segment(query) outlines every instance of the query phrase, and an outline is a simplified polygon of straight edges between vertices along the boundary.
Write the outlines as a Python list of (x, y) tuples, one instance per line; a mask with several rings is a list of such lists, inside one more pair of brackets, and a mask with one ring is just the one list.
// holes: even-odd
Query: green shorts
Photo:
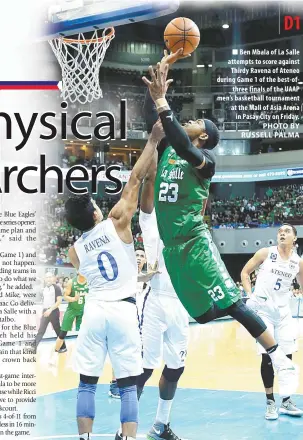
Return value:
[(71, 331), (72, 329), (73, 323), (76, 318), (76, 331), (79, 331), (81, 325), (83, 314), (83, 310), (79, 311), (67, 308), (64, 315), (61, 327), (61, 331)]
[(213, 242), (209, 231), (205, 231), (200, 235), (189, 240), (188, 242), (177, 245), (164, 248), (163, 253), (166, 267), (177, 295), (185, 308), (192, 318), (196, 318), (204, 314), (215, 304), (221, 309), (226, 309), (241, 298), (241, 293), (230, 276), (221, 258), (218, 250)]

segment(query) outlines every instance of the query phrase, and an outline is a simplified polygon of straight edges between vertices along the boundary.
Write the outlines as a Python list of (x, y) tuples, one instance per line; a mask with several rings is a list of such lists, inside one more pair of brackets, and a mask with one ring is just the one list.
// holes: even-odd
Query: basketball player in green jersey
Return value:
[(68, 302), (68, 306), (65, 312), (62, 323), (60, 333), (56, 341), (55, 350), (56, 352), (61, 353), (67, 351), (67, 348), (63, 349), (61, 348), (68, 331), (72, 330), (74, 320), (76, 320), (76, 331), (79, 331), (81, 324), (84, 311), (85, 300), (85, 296), (88, 292), (88, 287), (87, 282), (85, 277), (78, 273), (78, 275), (69, 281), (64, 292), (64, 299)]
[(155, 72), (151, 66), (149, 70), (151, 82), (144, 76), (143, 80), (149, 89), (145, 106), (145, 115), (148, 131), (157, 118), (160, 117), (165, 134), (158, 147), (158, 151), (161, 155), (155, 182), (155, 207), (159, 232), (165, 247), (163, 251), (164, 260), (174, 288), (179, 298), (191, 316), (198, 322), (203, 324), (219, 317), (230, 315), (240, 322), (261, 345), (267, 350), (277, 371), (282, 388), (295, 391), (298, 384), (298, 373), (291, 360), (287, 358), (267, 329), (263, 321), (243, 303), (239, 290), (229, 275), (217, 249), (213, 243), (209, 232), (201, 214), (201, 207), (203, 215), (209, 193), (211, 179), (215, 172), (215, 155), (211, 150), (219, 143), (219, 132), (214, 123), (206, 119), (191, 121), (182, 127), (178, 122), (170, 108), (165, 97), (168, 86), (167, 76), (170, 63), (175, 61), (182, 50), (175, 54), (165, 55)]

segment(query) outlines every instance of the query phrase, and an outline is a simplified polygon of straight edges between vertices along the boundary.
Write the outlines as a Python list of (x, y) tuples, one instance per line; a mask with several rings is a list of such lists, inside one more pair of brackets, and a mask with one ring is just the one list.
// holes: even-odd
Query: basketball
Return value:
[(166, 27), (164, 34), (164, 41), (168, 49), (172, 52), (176, 52), (178, 49), (183, 48), (183, 55), (187, 55), (191, 53), (196, 49), (199, 44), (200, 40), (200, 32), (198, 26), (191, 20), (187, 18), (183, 17), (179, 17), (172, 20)]

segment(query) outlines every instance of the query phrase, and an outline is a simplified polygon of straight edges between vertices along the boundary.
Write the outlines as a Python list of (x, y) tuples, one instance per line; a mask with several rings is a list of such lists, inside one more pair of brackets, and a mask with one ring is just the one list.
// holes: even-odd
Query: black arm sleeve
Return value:
[(215, 168), (215, 157), (213, 153), (208, 150), (201, 150), (194, 146), (184, 129), (179, 123), (171, 110), (167, 110), (160, 113), (161, 122), (168, 142), (175, 150), (180, 157), (185, 160), (195, 168), (201, 165), (205, 159), (205, 166), (201, 169), (197, 170), (198, 174), (205, 178), (209, 178), (213, 176)]

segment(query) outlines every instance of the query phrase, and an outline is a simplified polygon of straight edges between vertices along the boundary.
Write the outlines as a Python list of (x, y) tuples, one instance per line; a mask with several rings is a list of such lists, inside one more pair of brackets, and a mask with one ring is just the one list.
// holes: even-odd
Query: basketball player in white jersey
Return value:
[[(136, 248), (135, 254), (137, 263), (138, 271), (137, 285), (136, 294), (136, 304), (138, 312), (138, 323), (141, 335), (140, 322), (141, 324), (141, 314), (145, 296), (147, 293), (149, 288), (144, 281), (145, 275), (141, 273), (146, 261), (145, 252), (142, 245)], [(120, 399), (120, 395), (118, 386), (114, 371), (112, 369), (112, 379), (110, 384), (110, 388), (108, 394), (111, 397)]]
[(143, 306), (149, 291), (150, 287), (145, 281), (146, 275), (142, 272), (143, 268), (146, 263), (146, 256), (145, 251), (142, 245), (137, 247), (136, 252), (136, 257), (138, 269), (137, 287), (136, 296), (136, 301), (138, 312), (138, 316), (140, 328), (141, 333), (141, 326), (142, 314)]
[(73, 365), (75, 371), (80, 374), (77, 403), (77, 418), (80, 440), (88, 440), (92, 430), (95, 413), (95, 394), (98, 380), (103, 368), (106, 355), (108, 353), (117, 378), (121, 399), (121, 411), (120, 416), (123, 440), (131, 440), (136, 438), (138, 419), (138, 406), (136, 380), (142, 372), (141, 344), (134, 296), (136, 292), (137, 280), (137, 266), (131, 229), (131, 219), (137, 208), (139, 189), (151, 163), (157, 145), (163, 136), (162, 126), (158, 121), (154, 126), (145, 148), (133, 169), (119, 201), (112, 209), (107, 220), (104, 220), (100, 209), (88, 194), (70, 199), (66, 202), (66, 217), (68, 222), (83, 233), (69, 251), (70, 260), (87, 280), (89, 288), (82, 323), (77, 340)]
[[(249, 295), (248, 305), (254, 309), (263, 320), (281, 348), (288, 357), (292, 360), (292, 355), (296, 350), (295, 332), (290, 305), (291, 291), (294, 278), (303, 286), (303, 261), (294, 250), (297, 237), (296, 227), (284, 223), (279, 229), (277, 238), (278, 246), (260, 249), (248, 262), (242, 270), (241, 277), (244, 289)], [(277, 420), (278, 414), (273, 394), (274, 370), (269, 356), (260, 344), (258, 344), (258, 353), (262, 354), (261, 373), (267, 399), (267, 407), (265, 415), (266, 420)], [(302, 416), (303, 412), (295, 406), (289, 396), (284, 396), (279, 412), (292, 416)], [(259, 267), (254, 293), (252, 293), (250, 274)]]
[(145, 179), (140, 200), (140, 209), (139, 221), (142, 232), (144, 245), (148, 263), (153, 269), (158, 262), (157, 272), (153, 275), (150, 281), (151, 290), (145, 300), (142, 311), (141, 326), (143, 349), (143, 364), (144, 372), (138, 379), (137, 386), (139, 399), (146, 382), (152, 374), (154, 369), (160, 367), (162, 360), (166, 361), (159, 384), (159, 397), (157, 413), (154, 424), (146, 438), (150, 440), (180, 440), (170, 428), (169, 423), (171, 409), (179, 378), (183, 374), (187, 351), (189, 331), (189, 319), (188, 314), (176, 295), (166, 269), (162, 253), (164, 247), (159, 235), (154, 207), (154, 182), (156, 174), (157, 161), (155, 157), (152, 165)]

